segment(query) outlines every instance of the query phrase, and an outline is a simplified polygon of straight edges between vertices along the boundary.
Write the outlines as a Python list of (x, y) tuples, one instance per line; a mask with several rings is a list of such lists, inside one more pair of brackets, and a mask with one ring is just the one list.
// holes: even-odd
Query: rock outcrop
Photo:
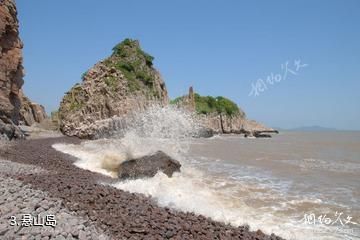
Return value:
[(19, 23), (18, 23), (16, 6), (12, 0), (2, 0), (0, 3), (0, 134), (4, 138), (12, 139), (13, 138), (23, 138), (23, 135), (16, 125), (19, 123), (21, 102), (20, 95), (20, 90), (23, 84), (22, 49), (23, 45), (19, 37)]
[(214, 106), (215, 111), (209, 110), (209, 106), (204, 105), (204, 98), (210, 105), (214, 105), (213, 101), (225, 99), (221, 97), (216, 98), (196, 96), (192, 87), (190, 87), (188, 95), (186, 95), (176, 99), (173, 103), (177, 104), (178, 106), (187, 110), (197, 112), (196, 116), (203, 127), (196, 136), (201, 137), (210, 137), (214, 134), (243, 134), (247, 137), (272, 137), (268, 134), (263, 133), (278, 133), (278, 131), (267, 127), (253, 120), (246, 119), (246, 115), (234, 102), (232, 108), (237, 110), (231, 112), (226, 109), (229, 104), (215, 108)]
[(47, 117), (45, 110), (45, 108), (41, 105), (33, 102), (28, 98), (20, 91), (21, 102), (20, 117), (20, 122), (23, 125), (31, 126), (35, 123), (40, 123), (44, 121)]
[(205, 129), (209, 129), (216, 134), (244, 134), (247, 138), (252, 136), (257, 137), (267, 137), (270, 135), (263, 135), (263, 133), (278, 133), (278, 131), (274, 129), (267, 127), (262, 124), (257, 122), (254, 120), (250, 120), (246, 118), (238, 116), (232, 116), (220, 114), (210, 114), (206, 115), (202, 114), (198, 116)]
[(152, 177), (156, 175), (158, 171), (164, 172), (167, 176), (172, 177), (173, 173), (180, 171), (181, 164), (164, 153), (164, 152), (159, 151), (152, 155), (142, 157), (137, 159), (129, 160), (124, 162), (119, 166), (118, 177), (121, 179), (134, 179), (141, 178)]
[(116, 117), (121, 117), (125, 118), (133, 112), (144, 109), (149, 105), (155, 102), (164, 105), (168, 103), (168, 96), (164, 81), (162, 79), (159, 72), (152, 65), (153, 57), (146, 53), (141, 49), (138, 41), (127, 39), (113, 48), (113, 54), (108, 58), (98, 63), (84, 74), (81, 84), (77, 84), (64, 96), (59, 109), (60, 129), (64, 134), (72, 136), (77, 136), (81, 138), (97, 138), (97, 130), (108, 124), (107, 120)]

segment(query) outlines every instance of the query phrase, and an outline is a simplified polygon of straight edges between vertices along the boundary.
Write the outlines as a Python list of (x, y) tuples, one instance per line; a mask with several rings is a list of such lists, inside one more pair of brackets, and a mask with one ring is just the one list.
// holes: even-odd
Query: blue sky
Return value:
[[(64, 93), (80, 80), (82, 73), (100, 60), (111, 54), (112, 47), (127, 37), (140, 40), (143, 49), (155, 57), (155, 66), (161, 71), (171, 98), (185, 94), (191, 85), (202, 95), (223, 95), (235, 101), (247, 114), (249, 118), (258, 120), (270, 126), (286, 128), (308, 125), (317, 125), (342, 129), (360, 129), (360, 1), (355, 0), (311, 1), (225, 1), (185, 0), (131, 1), (109, 0), (104, 1), (86, 0), (65, 0), (59, 1), (37, 0), (17, 0), (21, 37), (24, 43), (25, 92), (31, 99), (44, 105), (48, 112), (57, 109)], [(286, 79), (276, 82), (272, 85), (267, 82), (267, 90), (260, 92), (258, 96), (249, 96), (253, 86), (260, 78), (265, 80), (269, 74), (284, 74), (281, 64), (289, 63), (289, 69), (294, 70), (293, 62), (298, 59), (309, 66), (299, 69), (296, 75), (289, 73)]]

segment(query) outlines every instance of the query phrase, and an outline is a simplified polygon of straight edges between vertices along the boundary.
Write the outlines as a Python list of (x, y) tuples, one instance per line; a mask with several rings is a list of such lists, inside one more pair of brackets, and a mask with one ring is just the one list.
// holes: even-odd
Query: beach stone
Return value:
[(41, 240), (42, 238), (42, 236), (41, 235), (37, 235), (33, 238), (36, 240)]
[[(78, 234), (73, 238), (71, 234), (74, 227), (78, 233), (80, 229), (84, 229), (84, 225), (82, 223), (86, 222), (88, 226), (83, 235), (86, 237), (82, 239), (88, 239), (86, 231), (92, 236), (96, 236), (103, 233), (91, 222), (89, 222), (82, 217), (78, 216), (61, 206), (61, 201), (62, 200), (50, 197), (44, 192), (30, 188), (30, 185), (25, 185), (19, 181), (7, 176), (5, 177), (0, 171), (0, 200), (3, 204), (0, 205), (0, 239), (49, 239), (50, 237), (53, 239), (77, 239)], [(33, 217), (39, 216), (43, 219), (46, 215), (53, 214), (58, 224), (54, 227), (46, 226), (39, 226), (23, 227), (19, 225), (14, 226), (10, 226), (10, 217), (15, 216), (18, 224), (23, 214), (29, 214)], [(9, 161), (8, 163), (7, 161), (9, 173), (26, 174), (28, 167), (25, 165), (14, 171), (11, 170), (20, 165)], [(49, 210), (45, 210), (41, 207), (42, 203), (57, 207)], [(6, 209), (10, 211), (2, 211)]]
[(177, 161), (173, 159), (162, 151), (155, 152), (155, 154), (139, 158), (126, 161), (121, 164), (119, 168), (118, 175), (119, 179), (134, 179), (147, 177), (151, 177), (155, 176), (158, 171), (164, 172), (167, 176), (171, 177), (174, 172), (180, 172), (181, 164)]
[(8, 230), (8, 225), (6, 224), (0, 224), (0, 236), (2, 236), (6, 234), (6, 233), (9, 229)]
[(63, 235), (60, 235), (56, 236), (55, 240), (66, 240), (66, 239)]
[(87, 239), (87, 235), (86, 232), (81, 230), (79, 233), (79, 240), (86, 240)]
[(100, 240), (108, 240), (109, 238), (104, 234), (100, 234), (101, 235), (97, 236), (97, 239)]

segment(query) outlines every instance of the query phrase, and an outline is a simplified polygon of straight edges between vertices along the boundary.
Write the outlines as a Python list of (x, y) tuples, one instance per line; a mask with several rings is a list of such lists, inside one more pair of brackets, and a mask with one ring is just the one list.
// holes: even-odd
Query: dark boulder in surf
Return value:
[(199, 138), (209, 138), (214, 136), (214, 131), (212, 129), (203, 127), (204, 128), (200, 128), (196, 134), (195, 133), (194, 137)]
[(151, 177), (155, 176), (158, 171), (164, 172), (167, 176), (171, 177), (174, 172), (180, 172), (181, 164), (163, 152), (159, 151), (155, 153), (155, 154), (139, 158), (126, 161), (121, 164), (119, 168), (118, 175), (119, 179), (133, 179)]
[(266, 134), (262, 132), (255, 132), (254, 135), (256, 138), (270, 138), (273, 137), (269, 134)]

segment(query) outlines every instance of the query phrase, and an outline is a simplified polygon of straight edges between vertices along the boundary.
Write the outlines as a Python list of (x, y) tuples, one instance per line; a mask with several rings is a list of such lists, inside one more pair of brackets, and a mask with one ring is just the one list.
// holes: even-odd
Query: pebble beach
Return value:
[[(131, 193), (114, 188), (108, 185), (114, 182), (112, 178), (78, 168), (73, 165), (75, 158), (57, 151), (50, 146), (55, 143), (70, 143), (77, 144), (81, 142), (78, 138), (62, 137), (60, 138), (47, 138), (13, 142), (3, 145), (0, 150), (0, 209), (1, 213), (0, 234), (1, 239), (255, 239), (283, 239), (274, 235), (266, 235), (260, 231), (249, 231), (248, 226), (236, 227), (212, 220), (203, 216), (188, 212), (181, 212), (168, 208), (159, 207), (152, 199), (141, 194)], [(12, 226), (11, 218), (16, 217), (19, 221), (24, 213), (35, 217), (53, 215), (56, 221), (56, 226), (23, 226), (19, 224)]]

